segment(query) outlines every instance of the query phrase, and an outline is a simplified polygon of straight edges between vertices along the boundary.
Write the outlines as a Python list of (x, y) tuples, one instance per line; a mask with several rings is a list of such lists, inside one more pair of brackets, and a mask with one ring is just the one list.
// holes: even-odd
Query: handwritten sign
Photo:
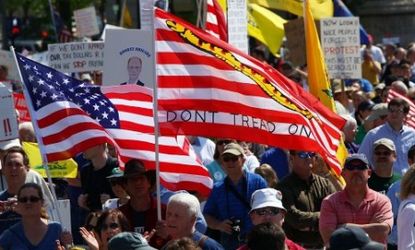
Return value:
[(74, 17), (76, 24), (77, 29), (77, 33), (76, 33), (78, 37), (86, 37), (95, 35), (99, 34), (99, 30), (98, 26), (96, 13), (95, 8), (91, 6), (92, 7), (89, 7), (77, 10), (74, 11)]
[(247, 13), (247, 5), (245, 0), (227, 0), (228, 8), (227, 12), (228, 34), (228, 43), (248, 54), (248, 48)]
[(21, 93), (13, 93), (14, 103), (15, 108), (18, 110), (19, 114), (19, 118), (20, 122), (29, 121), (31, 121), (30, 113), (29, 112), (26, 101), (23, 94)]
[(16, 115), (14, 107), (13, 97), (11, 92), (8, 87), (2, 86), (0, 88), (0, 141), (10, 140), (13, 139), (18, 138), (18, 128)]
[(94, 71), (96, 70), (101, 71), (103, 68), (103, 64), (104, 42), (80, 42), (78, 43), (74, 43), (52, 44), (48, 45), (49, 61), (49, 65), (53, 68), (65, 72), (77, 72)]
[(321, 42), (324, 53), (327, 68), (330, 78), (347, 79), (352, 79), (361, 78), (361, 65), (360, 44), (359, 21), (359, 17), (338, 17), (334, 18), (320, 19), (321, 35)]

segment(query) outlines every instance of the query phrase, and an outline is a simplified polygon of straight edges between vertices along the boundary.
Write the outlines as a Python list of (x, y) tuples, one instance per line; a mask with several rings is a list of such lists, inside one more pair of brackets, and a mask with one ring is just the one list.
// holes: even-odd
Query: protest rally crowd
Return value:
[[(0, 141), (1, 173), (0, 212), (0, 249), (88, 249), (95, 250), (164, 249), (240, 249), (244, 250), (281, 249), (299, 250), (304, 249), (415, 249), (415, 147), (415, 122), (411, 121), (415, 111), (415, 43), (403, 47), (392, 44), (375, 44), (369, 35), (369, 42), (361, 46), (362, 64), (362, 79), (332, 80), (331, 85), (336, 113), (346, 121), (341, 129), (348, 154), (338, 174), (319, 152), (303, 150), (308, 146), (289, 147), (285, 148), (251, 142), (247, 134), (247, 140), (236, 140), (233, 136), (209, 138), (196, 135), (186, 135), (187, 141), (213, 182), (208, 194), (190, 185), (182, 190), (172, 190), (158, 183), (159, 172), (149, 162), (138, 157), (121, 158), (113, 144), (91, 137), (88, 146), (72, 157), (78, 166), (76, 178), (52, 178), (53, 185), (34, 170), (24, 144), (53, 139), (37, 133), (45, 127), (45, 120), (31, 118), (33, 122), (21, 121), (16, 110), (19, 138)], [(269, 64), (286, 78), (308, 91), (307, 67), (296, 67), (290, 61), (270, 56), (265, 46), (257, 45), (251, 48), (252, 60)], [(100, 86), (103, 80), (91, 71), (75, 75), (83, 84)], [(118, 87), (127, 88), (131, 85), (146, 85), (138, 79), (143, 62), (136, 56), (130, 60), (135, 62), (139, 72)], [(22, 85), (13, 84), (15, 93), (27, 88), (34, 104), (37, 92), (28, 87), (33, 80), (23, 74)], [(55, 200), (70, 199), (70, 215), (56, 214)], [(26, 57), (17, 56), (19, 68), (36, 68), (37, 64), (25, 64)], [(7, 82), (7, 67), (0, 64), (0, 82)], [(71, 229), (65, 228), (60, 219), (65, 216), (70, 218)], [(70, 90), (76, 95), (81, 89)], [(50, 88), (62, 87), (58, 83)], [(44, 74), (36, 69), (34, 74)], [(287, 135), (288, 141), (295, 135)], [(51, 79), (52, 73), (45, 71)], [(37, 113), (40, 107), (33, 107)]]

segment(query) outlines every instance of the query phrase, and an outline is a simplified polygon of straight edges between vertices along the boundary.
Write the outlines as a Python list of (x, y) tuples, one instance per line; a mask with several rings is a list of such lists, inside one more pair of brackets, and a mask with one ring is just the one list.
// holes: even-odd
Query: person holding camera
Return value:
[(220, 242), (225, 249), (235, 249), (244, 244), (247, 233), (251, 230), (253, 226), (248, 213), (251, 209), (250, 200), (252, 193), (259, 189), (266, 188), (267, 184), (261, 176), (243, 170), (245, 159), (244, 151), (240, 145), (236, 143), (230, 143), (225, 146), (225, 149), (222, 154), (223, 167), (227, 175), (225, 179), (216, 183), (213, 188), (204, 208), (204, 215), (209, 227), (212, 229), (220, 231)]

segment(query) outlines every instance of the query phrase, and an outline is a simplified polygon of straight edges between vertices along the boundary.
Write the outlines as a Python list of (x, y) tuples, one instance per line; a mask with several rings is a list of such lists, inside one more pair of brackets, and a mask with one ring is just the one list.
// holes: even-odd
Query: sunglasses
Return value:
[(219, 140), (219, 142), (218, 140), (216, 144), (219, 145), (226, 145), (232, 142), (233, 141), (227, 140)]
[(18, 202), (23, 203), (29, 203), (27, 202), (34, 203), (38, 202), (42, 199), (39, 197), (34, 196), (31, 196), (27, 197), (22, 197), (18, 198)]
[(224, 156), (223, 159), (224, 162), (228, 162), (230, 161), (234, 162), (238, 161), (239, 157), (237, 156)]
[(255, 213), (260, 216), (269, 215), (274, 216), (278, 214), (279, 212), (280, 214), (281, 209), (277, 208), (263, 208), (265, 209), (260, 209), (254, 210)]
[(354, 165), (352, 164), (348, 164), (350, 165), (346, 165), (345, 168), (346, 169), (351, 171), (356, 170), (366, 170), (368, 169), (366, 165), (362, 164), (358, 164)]
[(101, 230), (114, 229), (116, 229), (120, 227), (121, 226), (117, 223), (111, 223), (109, 224), (103, 224), (101, 228)]
[(298, 151), (297, 156), (302, 159), (313, 158), (317, 155), (316, 154), (311, 152), (299, 152)]
[(377, 156), (390, 156), (391, 154), (391, 152), (389, 151), (376, 151), (373, 153)]

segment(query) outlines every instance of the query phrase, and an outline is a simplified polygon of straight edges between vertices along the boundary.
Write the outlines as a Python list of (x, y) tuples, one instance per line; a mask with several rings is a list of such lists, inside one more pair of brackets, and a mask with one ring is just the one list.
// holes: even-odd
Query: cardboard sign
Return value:
[(0, 86), (0, 141), (11, 140), (19, 137), (18, 132), (18, 127), (17, 120), (12, 93), (9, 88), (4, 86)]
[(31, 121), (30, 113), (29, 112), (26, 101), (23, 94), (21, 93), (13, 93), (14, 105), (17, 110), (18, 110), (19, 114), (19, 118), (20, 122)]
[(103, 70), (103, 62), (104, 42), (74, 42), (76, 43), (48, 44), (48, 50), (49, 66), (57, 70), (65, 72), (72, 72), (99, 71)]
[(80, 37), (86, 37), (95, 35), (99, 34), (99, 30), (98, 26), (96, 13), (95, 8), (91, 6), (92, 7), (89, 7), (77, 10), (74, 11), (74, 18), (76, 23), (77, 31), (77, 36)]
[(227, 3), (228, 7), (227, 8), (228, 37), (228, 43), (237, 48), (243, 52), (247, 54), (249, 53), (248, 43), (247, 18), (247, 7), (246, 0), (228, 0)]
[(105, 45), (103, 79), (103, 85), (114, 85), (135, 84), (151, 88), (155, 87), (155, 67), (154, 40), (151, 31), (132, 29), (107, 29), (105, 37)]
[(287, 47), (289, 51), (288, 55), (284, 55), (286, 56), (285, 60), (292, 62), (294, 65), (299, 66), (306, 64), (306, 53), (304, 24), (303, 18), (299, 18), (285, 23), (284, 24), (285, 35), (287, 39)]
[(3, 65), (7, 67), (8, 69), (8, 75), (7, 80), (15, 82), (20, 82), (20, 78), (18, 72), (15, 61), (13, 57), (13, 54), (9, 51), (4, 50), (0, 50), (0, 65)]
[(321, 42), (327, 68), (330, 78), (345, 79), (357, 79), (362, 77), (361, 70), (360, 38), (359, 25), (359, 17), (336, 17), (334, 18), (320, 19), (321, 35)]
[(151, 30), (153, 29), (152, 24), (153, 26), (153, 21), (154, 13), (153, 15), (154, 4), (154, 0), (140, 0), (140, 28), (143, 30)]

